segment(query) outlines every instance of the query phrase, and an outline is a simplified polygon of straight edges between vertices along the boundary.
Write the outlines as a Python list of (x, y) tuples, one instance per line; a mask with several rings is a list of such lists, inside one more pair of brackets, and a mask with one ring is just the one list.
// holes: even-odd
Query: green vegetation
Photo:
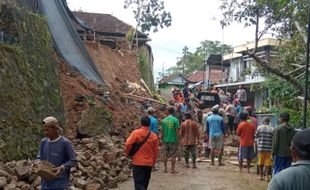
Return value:
[(139, 71), (142, 79), (143, 79), (150, 89), (150, 90), (154, 91), (155, 89), (154, 83), (154, 79), (150, 62), (148, 59), (151, 59), (150, 56), (153, 56), (148, 54), (148, 50), (146, 46), (144, 46), (140, 48), (139, 53)]
[(78, 125), (78, 130), (80, 135), (84, 136), (89, 137), (102, 134), (109, 134), (113, 122), (113, 118), (112, 114), (101, 107), (97, 107), (93, 106), (88, 109), (82, 116), (81, 120), (80, 121), (77, 125)]
[(24, 9), (8, 4), (4, 5), (0, 5), (1, 12), (0, 17), (0, 26), (5, 32), (15, 36), (19, 39), (19, 43), (11, 45), (0, 44), (0, 100), (1, 104), (0, 109), (0, 160), (6, 161), (16, 159), (33, 158), (37, 153), (38, 147), (42, 134), (41, 122), (44, 117), (51, 115), (57, 117), (60, 121), (64, 121), (64, 113), (62, 99), (60, 93), (57, 59), (55, 60), (51, 37), (47, 25), (46, 19), (37, 14), (31, 13)]
[[(232, 47), (226, 44), (223, 44), (218, 41), (212, 41), (206, 40), (201, 42), (199, 47), (197, 47), (194, 53), (188, 52), (186, 46), (183, 50), (183, 55), (181, 59), (176, 64), (176, 66), (174, 66), (166, 70), (169, 74), (174, 73), (178, 73), (182, 74), (183, 66), (184, 63), (184, 74), (185, 76), (195, 71), (199, 70), (203, 70), (203, 66), (205, 63), (207, 58), (212, 54), (221, 54), (219, 55), (226, 54), (232, 52)], [(163, 73), (159, 73), (160, 77)]]

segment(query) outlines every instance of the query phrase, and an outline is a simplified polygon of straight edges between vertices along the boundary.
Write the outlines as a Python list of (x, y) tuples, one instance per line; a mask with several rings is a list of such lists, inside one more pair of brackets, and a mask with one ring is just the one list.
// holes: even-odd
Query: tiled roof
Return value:
[(191, 83), (195, 83), (203, 81), (205, 78), (206, 80), (206, 72), (204, 71), (196, 71), (192, 73), (193, 74), (188, 75), (187, 80), (191, 82)]
[(161, 84), (172, 81), (172, 80), (178, 76), (179, 76), (183, 77), (187, 82), (187, 79), (180, 74), (178, 73), (175, 73), (171, 74), (162, 78), (162, 79), (157, 82), (160, 84)]
[[(79, 12), (73, 12), (74, 15), (86, 23), (92, 29), (96, 31), (101, 32), (118, 33), (125, 34), (132, 28), (134, 28), (132, 26), (128, 24), (109, 14), (96, 13), (92, 13), (77, 11)], [(146, 38), (148, 38), (146, 34), (139, 32), (139, 35), (143, 35)], [(75, 25), (75, 27), (81, 28), (80, 27)]]
[[(225, 72), (224, 73), (220, 67), (211, 67), (210, 74), (210, 79), (211, 84), (217, 84), (221, 81), (219, 80), (224, 80), (227, 76)], [(207, 73), (204, 71), (196, 71), (189, 75), (188, 74), (187, 80), (192, 83), (197, 83), (203, 81), (205, 79), (205, 80), (206, 82), (208, 79), (208, 74), (210, 73)], [(205, 77), (204, 79), (204, 74), (205, 76)]]

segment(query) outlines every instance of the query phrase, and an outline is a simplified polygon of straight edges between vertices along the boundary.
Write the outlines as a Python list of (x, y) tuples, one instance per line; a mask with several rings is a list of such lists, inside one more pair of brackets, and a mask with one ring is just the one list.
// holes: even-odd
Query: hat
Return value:
[(63, 129), (60, 127), (59, 128), (58, 121), (55, 117), (48, 116), (50, 117), (47, 117), (42, 120), (42, 124), (47, 125), (45, 126), (57, 125), (57, 128), (61, 130)]
[(295, 147), (300, 150), (303, 151), (310, 152), (310, 128), (306, 128), (308, 129), (303, 129), (305, 130), (300, 131), (294, 136), (292, 141)]
[(148, 107), (147, 111), (148, 113), (151, 112), (151, 113), (155, 112), (155, 109), (152, 107)]
[(211, 108), (211, 111), (215, 112), (213, 111), (219, 111), (220, 106), (218, 104), (214, 106)]

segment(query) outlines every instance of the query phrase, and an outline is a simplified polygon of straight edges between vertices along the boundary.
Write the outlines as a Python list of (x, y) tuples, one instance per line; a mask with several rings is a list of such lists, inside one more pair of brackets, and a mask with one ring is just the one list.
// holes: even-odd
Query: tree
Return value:
[(132, 31), (130, 30), (126, 36), (129, 40), (130, 47), (133, 43), (134, 37), (136, 38), (136, 45), (138, 51), (138, 34), (137, 30), (139, 29), (143, 32), (149, 32), (153, 29), (153, 32), (157, 32), (159, 27), (162, 28), (171, 26), (171, 14), (165, 10), (164, 1), (160, 0), (124, 0), (124, 7), (125, 9), (132, 8), (135, 18), (137, 22), (136, 28)]
[(201, 42), (199, 47), (197, 47), (194, 53), (189, 52), (188, 50), (184, 51), (186, 49), (186, 45), (183, 50), (183, 55), (180, 60), (176, 62), (176, 67), (173, 67), (173, 70), (177, 71), (182, 74), (183, 64), (184, 66), (184, 74), (185, 76), (193, 72), (198, 70), (202, 70), (206, 60), (211, 54), (221, 54), (223, 55), (232, 52), (232, 47), (229, 45), (220, 43), (219, 41), (212, 41), (206, 40)]
[[(267, 75), (272, 74), (277, 76), (287, 81), (294, 86), (299, 93), (303, 93), (303, 86), (301, 78), (305, 71), (305, 61), (304, 57), (306, 48), (306, 38), (305, 34), (307, 23), (307, 1), (303, 0), (267, 0), (269, 1), (261, 0), (222, 0), (222, 4), (220, 8), (222, 9), (224, 18), (221, 22), (224, 27), (235, 21), (240, 23), (244, 23), (245, 26), (250, 26), (255, 25), (256, 29), (255, 36), (256, 47), (253, 52), (248, 52), (249, 56), (255, 60), (259, 66), (261, 66)], [(271, 62), (260, 59), (256, 54), (258, 42), (265, 34), (271, 34), (277, 38), (282, 42), (278, 49), (279, 55), (271, 60)]]

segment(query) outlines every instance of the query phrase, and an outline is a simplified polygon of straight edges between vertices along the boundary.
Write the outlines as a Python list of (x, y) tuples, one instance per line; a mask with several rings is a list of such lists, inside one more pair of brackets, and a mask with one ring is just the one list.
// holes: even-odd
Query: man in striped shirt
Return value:
[(272, 164), (272, 145), (273, 133), (273, 129), (270, 125), (270, 118), (267, 117), (263, 119), (263, 125), (259, 126), (255, 134), (255, 137), (257, 145), (258, 155), (258, 163), (260, 176), (260, 180), (263, 180), (263, 168), (265, 165), (266, 171), (267, 181), (271, 180), (270, 179), (269, 176)]

